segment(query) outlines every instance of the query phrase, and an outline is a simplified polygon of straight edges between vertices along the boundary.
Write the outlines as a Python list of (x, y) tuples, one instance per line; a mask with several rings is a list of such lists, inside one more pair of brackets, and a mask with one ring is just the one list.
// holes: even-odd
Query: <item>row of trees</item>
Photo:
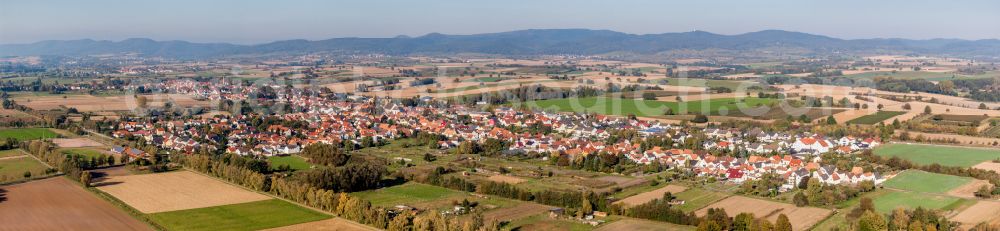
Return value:
[(213, 161), (210, 156), (202, 155), (188, 155), (183, 159), (183, 163), (186, 167), (238, 184), (255, 190), (264, 191), (268, 189), (271, 180), (265, 175), (245, 167), (221, 162)]

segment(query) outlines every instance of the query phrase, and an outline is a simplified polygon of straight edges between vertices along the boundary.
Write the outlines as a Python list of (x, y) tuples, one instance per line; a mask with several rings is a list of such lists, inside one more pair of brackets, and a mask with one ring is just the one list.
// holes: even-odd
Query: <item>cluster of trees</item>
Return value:
[(383, 176), (389, 173), (388, 172), (385, 161), (364, 160), (366, 161), (354, 161), (341, 166), (329, 167), (320, 168), (308, 171), (299, 171), (294, 173), (293, 177), (294, 179), (318, 188), (343, 192), (361, 191), (371, 189), (378, 187)]
[(613, 172), (620, 173), (626, 169), (638, 165), (633, 161), (629, 160), (625, 155), (618, 155), (603, 152), (591, 155), (581, 155), (583, 156), (571, 160), (569, 155), (560, 155), (556, 159), (556, 165), (563, 166), (567, 166), (573, 169), (578, 169), (599, 172), (604, 172), (609, 173)]
[(988, 87), (993, 86), (994, 82), (994, 78), (984, 78), (980, 79), (959, 79), (951, 80), (955, 87), (960, 88), (968, 89), (970, 93), (968, 97), (975, 100), (980, 101), (995, 102), (1000, 101), (1000, 90), (990, 88)]
[[(895, 210), (887, 216), (875, 211), (871, 198), (862, 198), (862, 203), (856, 208), (847, 214), (848, 219), (856, 222), (852, 224), (857, 230), (864, 231), (895, 230), (934, 231), (940, 230), (945, 231), (952, 230), (957, 228), (957, 223), (949, 221), (945, 216), (933, 211), (919, 207), (911, 211), (909, 211), (899, 208)], [(996, 230), (994, 229), (981, 229), (980, 226), (985, 226), (985, 223), (970, 230)]]
[(336, 146), (324, 143), (316, 143), (307, 146), (303, 149), (300, 155), (306, 158), (309, 162), (320, 165), (331, 166), (340, 166), (346, 164), (351, 155), (345, 152)]
[(514, 185), (508, 183), (487, 181), (481, 182), (474, 182), (456, 177), (440, 177), (442, 170), (433, 171), (424, 178), (419, 178), (409, 177), (413, 180), (420, 182), (443, 187), (470, 192), (474, 192), (525, 201), (532, 201), (538, 203), (566, 208), (573, 211), (582, 210), (589, 207), (591, 211), (607, 211), (609, 205), (607, 200), (603, 199), (608, 195), (604, 193), (600, 194), (592, 192), (564, 191), (559, 191), (547, 190), (535, 192), (519, 188)]
[(855, 185), (835, 185), (823, 184), (818, 179), (812, 178), (802, 181), (806, 184), (799, 183), (798, 187), (804, 190), (797, 193), (793, 197), (793, 201), (795, 205), (800, 207), (809, 205), (818, 206), (831, 205), (846, 201), (861, 195), (861, 193), (871, 191), (875, 189), (875, 184), (871, 181), (863, 181)]
[[(429, 220), (431, 224), (442, 223), (446, 228), (437, 230), (498, 230), (499, 226), (495, 224), (491, 226), (483, 224), (482, 218), (465, 221), (458, 221), (457, 219), (441, 217), (432, 212), (419, 215), (391, 213), (387, 208), (373, 207), (370, 202), (357, 197), (353, 197), (343, 192), (337, 193), (333, 190), (319, 188), (283, 177), (267, 177), (265, 181), (269, 183), (260, 187), (250, 187), (259, 191), (269, 192), (277, 196), (336, 214), (344, 218), (381, 229), (396, 230), (426, 230)], [(206, 164), (214, 166), (223, 165), (222, 163), (210, 163), (211, 159), (206, 156), (195, 155), (185, 163), (198, 163), (203, 169)], [(244, 180), (223, 177), (228, 181), (242, 184)], [(230, 168), (235, 168), (250, 171), (245, 168), (231, 165), (224, 165)], [(463, 229), (467, 227), (476, 227), (481, 229)], [(465, 223), (472, 223), (471, 226)]]
[(780, 214), (774, 224), (764, 218), (757, 218), (751, 213), (742, 213), (730, 218), (723, 208), (709, 208), (706, 214), (697, 225), (697, 231), (752, 231), (789, 231), (793, 230), (788, 218), (784, 213)]
[(655, 199), (649, 202), (631, 207), (627, 208), (623, 208), (618, 204), (613, 205), (611, 209), (611, 213), (631, 217), (662, 221), (676, 224), (689, 225), (698, 225), (699, 220), (697, 216), (694, 212), (687, 213), (675, 208), (669, 203), (676, 198), (669, 192), (666, 192), (662, 198)]
[(482, 144), (471, 141), (465, 141), (460, 144), (455, 148), (451, 150), (454, 154), (478, 154), (488, 156), (496, 156), (501, 155), (503, 151), (507, 149), (508, 145), (505, 141), (497, 139), (491, 138), (487, 138)]
[(513, 89), (508, 90), (466, 95), (449, 100), (453, 103), (472, 105), (478, 102), (485, 102), (489, 104), (496, 105), (517, 102), (524, 102), (534, 100), (554, 99), (559, 98), (584, 97), (588, 97), (600, 95), (604, 93), (602, 90), (590, 87), (579, 87), (572, 90), (568, 90), (557, 88), (546, 87), (541, 85), (533, 85), (529, 86), (523, 86)]
[[(56, 166), (58, 170), (69, 176), (72, 179), (79, 179), (85, 170), (81, 167), (81, 163), (78, 162), (79, 158), (71, 158), (70, 156), (55, 150), (55, 146), (49, 142), (37, 140), (31, 140), (21, 144), (22, 149), (35, 156), (52, 166)], [(24, 174), (24, 178), (30, 178), (32, 175), (29, 171)], [(47, 169), (45, 173), (54, 173), (54, 169)]]
[(874, 79), (877, 89), (881, 90), (906, 93), (911, 91), (915, 91), (950, 95), (954, 95), (956, 94), (953, 89), (954, 84), (950, 81), (942, 81), (942, 84), (935, 84), (932, 82), (922, 79), (901, 79), (877, 77)]
[(260, 191), (266, 191), (270, 184), (270, 178), (263, 174), (246, 167), (219, 161), (212, 161), (211, 156), (201, 155), (188, 155), (183, 158), (182, 163), (187, 167), (237, 184)]

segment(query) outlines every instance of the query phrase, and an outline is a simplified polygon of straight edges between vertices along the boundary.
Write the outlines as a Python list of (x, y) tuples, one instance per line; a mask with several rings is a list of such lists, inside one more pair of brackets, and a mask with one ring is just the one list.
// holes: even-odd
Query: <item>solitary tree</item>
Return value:
[(775, 231), (792, 231), (792, 226), (788, 218), (784, 213), (780, 214), (775, 224)]
[(92, 176), (90, 172), (89, 171), (85, 171), (81, 173), (81, 177), (80, 182), (86, 187), (90, 187), (91, 182), (92, 180)]

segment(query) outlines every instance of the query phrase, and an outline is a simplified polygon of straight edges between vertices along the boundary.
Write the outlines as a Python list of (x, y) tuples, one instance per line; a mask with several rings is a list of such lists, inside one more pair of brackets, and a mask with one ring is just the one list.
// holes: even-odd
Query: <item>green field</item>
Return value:
[(856, 118), (846, 122), (849, 124), (865, 124), (869, 125), (873, 124), (877, 124), (886, 120), (893, 117), (904, 114), (907, 112), (893, 111), (879, 111), (874, 114), (867, 115)]
[(945, 193), (953, 189), (971, 182), (971, 178), (960, 177), (956, 176), (932, 173), (916, 170), (907, 170), (888, 180), (882, 184), (886, 187), (918, 192), (933, 193)]
[[(755, 86), (761, 87), (762, 85), (760, 83), (748, 81), (724, 80), (699, 79), (687, 78), (667, 78), (668, 84), (666, 85), (677, 86), (704, 87), (725, 87), (734, 90), (734, 91), (742, 89), (745, 90), (750, 87)], [(653, 82), (656, 83), (657, 80)]]
[(16, 156), (25, 155), (27, 154), (19, 149), (13, 149), (11, 150), (6, 150), (0, 151), (0, 158)]
[(469, 80), (472, 82), (498, 82), (502, 80), (503, 80), (503, 78), (497, 77), (478, 77), (480, 78), (476, 78)]
[(44, 138), (54, 138), (58, 137), (58, 134), (46, 128), (18, 128), (16, 129), (0, 129), (0, 139), (14, 138), (20, 141), (37, 139)]
[(268, 200), (236, 204), (193, 209), (148, 214), (153, 221), (169, 230), (255, 230), (286, 226), (331, 218), (331, 216), (277, 199)]
[(279, 167), (277, 166), (287, 165), (294, 170), (302, 170), (311, 168), (312, 164), (308, 163), (305, 159), (299, 156), (295, 155), (290, 155), (286, 156), (271, 156), (267, 158), (270, 163), (272, 169)]
[(101, 151), (93, 149), (94, 148), (64, 148), (59, 151), (65, 154), (70, 154), (81, 155), (89, 158), (100, 157), (107, 157), (105, 156), (109, 155)]
[(632, 115), (650, 117), (664, 115), (665, 108), (669, 107), (676, 114), (686, 114), (690, 113), (715, 115), (724, 114), (719, 111), (725, 111), (729, 114), (735, 114), (741, 109), (747, 109), (772, 103), (777, 100), (766, 98), (727, 98), (685, 102), (669, 102), (650, 100), (638, 100), (603, 97), (590, 97), (586, 98), (567, 98), (525, 102), (528, 106), (545, 110), (553, 110), (567, 112), (581, 112), (623, 116)]
[(894, 209), (900, 207), (908, 209), (914, 209), (918, 207), (921, 207), (929, 209), (942, 209), (946, 210), (953, 209), (974, 201), (957, 198), (948, 196), (934, 195), (912, 192), (895, 191), (874, 199), (875, 210), (881, 213), (889, 213)]
[(372, 202), (373, 206), (384, 206), (407, 205), (411, 205), (415, 203), (425, 202), (460, 196), (465, 193), (440, 187), (411, 182), (400, 185), (374, 190), (352, 193), (353, 195)]
[(586, 231), (593, 230), (594, 227), (583, 223), (560, 219), (549, 218), (547, 213), (532, 216), (517, 220), (505, 225), (505, 230), (543, 230), (541, 229), (552, 230), (577, 231)]
[(21, 156), (23, 157), (18, 157), (0, 160), (0, 176), (5, 176), (7, 180), (24, 179), (23, 175), (26, 171), (30, 171), (33, 177), (43, 175), (45, 170), (48, 168), (36, 160), (28, 156)]
[(874, 153), (880, 156), (887, 157), (891, 157), (895, 156), (922, 165), (927, 165), (935, 163), (946, 166), (970, 167), (982, 162), (1000, 158), (1000, 150), (996, 149), (989, 149), (969, 148), (949, 146), (911, 144), (888, 144), (875, 149)]
[(675, 194), (675, 197), (680, 200), (684, 200), (686, 202), (682, 205), (677, 206), (677, 208), (685, 212), (691, 212), (700, 209), (724, 198), (728, 197), (727, 194), (705, 190), (700, 188), (692, 187), (682, 192)]

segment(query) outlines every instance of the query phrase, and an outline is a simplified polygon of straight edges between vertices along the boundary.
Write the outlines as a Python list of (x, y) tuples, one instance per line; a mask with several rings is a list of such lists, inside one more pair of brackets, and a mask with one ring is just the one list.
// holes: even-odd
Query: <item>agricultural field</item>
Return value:
[(673, 86), (705, 87), (707, 88), (716, 87), (723, 87), (731, 89), (735, 91), (740, 90), (747, 90), (747, 88), (756, 87), (763, 87), (760, 83), (756, 82), (748, 81), (720, 80), (705, 79), (685, 78), (667, 78), (668, 83), (666, 84)]
[(696, 212), (700, 217), (707, 213), (708, 208), (724, 208), (728, 214), (752, 213), (757, 217), (763, 217), (772, 222), (776, 221), (779, 214), (785, 214), (789, 219), (793, 226), (793, 230), (806, 230), (821, 221), (827, 218), (833, 211), (821, 208), (809, 207), (796, 207), (795, 205), (771, 201), (740, 196), (731, 196), (701, 209)]
[(567, 231), (587, 231), (592, 230), (595, 228), (588, 224), (573, 220), (556, 218), (551, 218), (546, 214), (539, 214), (522, 219), (516, 220), (504, 226), (504, 230), (537, 231), (550, 231), (554, 230)]
[(110, 176), (95, 184), (96, 188), (113, 196), (139, 211), (145, 213), (153, 213), (209, 207), (232, 204), (266, 200), (270, 197), (243, 189), (209, 177), (188, 171), (178, 171), (166, 173), (117, 176)]
[(964, 199), (948, 196), (927, 194), (925, 193), (901, 191), (894, 191), (873, 199), (876, 211), (883, 213), (888, 213), (895, 209), (900, 207), (908, 209), (914, 209), (918, 207), (933, 209), (952, 210), (976, 202), (973, 200)]
[(873, 72), (869, 72), (854, 74), (843, 75), (842, 77), (852, 78), (857, 79), (873, 79), (876, 77), (892, 77), (898, 79), (923, 79), (933, 81), (949, 79), (956, 74), (936, 72), (916, 71), (900, 71), (896, 72), (886, 71), (875, 71)]
[(336, 231), (377, 231), (379, 230), (372, 227), (356, 223), (356, 222), (337, 217), (329, 219), (286, 226), (275, 228), (265, 229), (265, 231), (311, 231), (315, 230)]
[(47, 128), (16, 128), (14, 129), (0, 129), (0, 139), (13, 138), (17, 139), (19, 141), (31, 140), (45, 138), (55, 138), (60, 136), (56, 133)]
[(951, 146), (916, 144), (888, 144), (874, 149), (874, 154), (885, 157), (898, 157), (922, 165), (927, 165), (936, 163), (945, 166), (970, 167), (985, 162), (991, 161), (1000, 158), (1000, 150), (996, 149), (978, 148), (972, 148)]
[(677, 194), (686, 190), (687, 190), (687, 187), (676, 185), (667, 185), (658, 189), (642, 193), (625, 198), (614, 203), (621, 203), (626, 207), (630, 207), (646, 203), (653, 200), (663, 198), (664, 194), (668, 192), (672, 194)]
[(619, 230), (640, 231), (647, 231), (666, 230), (681, 231), (694, 230), (697, 228), (693, 226), (676, 225), (676, 224), (641, 219), (625, 218), (618, 221), (611, 222), (594, 229), (596, 231), (615, 231)]
[(106, 158), (106, 156), (111, 155), (102, 149), (88, 148), (63, 148), (57, 150), (61, 152), (67, 154), (79, 155), (84, 156), (88, 158), (95, 158), (99, 157)]
[(907, 113), (900, 111), (879, 111), (874, 114), (867, 115), (856, 118), (846, 122), (849, 124), (863, 124), (868, 125), (877, 124), (889, 119)]
[(353, 195), (372, 202), (372, 206), (384, 206), (389, 207), (399, 205), (405, 205), (412, 206), (419, 203), (441, 200), (445, 199), (462, 197), (465, 193), (435, 186), (412, 182), (390, 187), (367, 191), (352, 193)]
[(952, 190), (972, 182), (973, 178), (969, 178), (940, 174), (932, 173), (916, 170), (908, 170), (900, 173), (896, 176), (884, 182), (883, 185), (886, 187), (915, 192), (932, 193), (946, 193)]
[(677, 208), (685, 212), (690, 212), (695, 211), (730, 196), (727, 194), (693, 187), (681, 192), (673, 195), (679, 200), (683, 200), (686, 202), (682, 205), (678, 205)]
[(966, 230), (970, 230), (975, 225), (981, 222), (985, 222), (996, 225), (1000, 224), (1000, 216), (996, 216), (1000, 213), (1000, 202), (994, 201), (980, 201), (975, 204), (954, 215), (949, 220), (962, 223), (961, 227)]
[(91, 147), (100, 147), (105, 146), (101, 143), (87, 138), (58, 138), (50, 140), (60, 148), (70, 148)]
[(152, 230), (148, 225), (132, 217), (110, 203), (101, 199), (86, 191), (79, 185), (63, 177), (55, 177), (47, 179), (0, 187), (0, 191), (3, 199), (0, 203), (0, 223), (5, 230)]
[(492, 210), (484, 213), (484, 220), (509, 221), (514, 221), (541, 214), (546, 213), (551, 209), (556, 207), (541, 204), (524, 202), (526, 203), (521, 203), (515, 206)]
[(288, 166), (294, 170), (303, 170), (311, 168), (313, 165), (308, 162), (303, 158), (299, 156), (295, 155), (289, 155), (285, 156), (273, 156), (267, 157), (268, 160), (272, 169), (276, 169), (280, 166)]
[(646, 117), (658, 117), (664, 115), (665, 108), (670, 108), (675, 114), (702, 113), (712, 115), (735, 113), (743, 109), (751, 109), (777, 102), (775, 99), (761, 98), (724, 98), (685, 102), (669, 102), (650, 100), (637, 100), (603, 97), (589, 97), (587, 98), (575, 98), (555, 99), (525, 102), (528, 106), (545, 110), (551, 110), (567, 112), (582, 112), (624, 116), (631, 115)]
[(332, 216), (316, 211), (298, 206), (278, 199), (258, 201), (210, 207), (155, 213), (148, 215), (154, 222), (170, 230), (255, 230), (279, 227), (302, 223), (317, 221), (331, 218)]
[(28, 154), (20, 149), (12, 149), (10, 150), (6, 150), (0, 151), (0, 158), (10, 157), (26, 155)]
[(481, 77), (477, 78), (471, 79), (468, 81), (475, 82), (498, 82), (503, 80), (503, 78), (499, 77)]
[(26, 155), (17, 156), (0, 159), (0, 182), (5, 182), (15, 180), (24, 179), (24, 172), (30, 172), (32, 177), (42, 176), (48, 167), (39, 162), (35, 159)]

